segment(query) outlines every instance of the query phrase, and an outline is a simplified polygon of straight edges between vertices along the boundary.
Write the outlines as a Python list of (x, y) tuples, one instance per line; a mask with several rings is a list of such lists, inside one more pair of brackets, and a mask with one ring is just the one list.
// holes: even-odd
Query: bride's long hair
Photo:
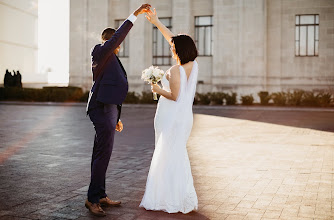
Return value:
[(190, 61), (194, 61), (198, 55), (197, 47), (196, 46), (192, 38), (188, 35), (182, 34), (178, 34), (180, 35), (173, 36), (171, 40), (174, 46), (172, 46), (172, 51), (176, 59), (178, 64), (181, 65), (188, 63)]

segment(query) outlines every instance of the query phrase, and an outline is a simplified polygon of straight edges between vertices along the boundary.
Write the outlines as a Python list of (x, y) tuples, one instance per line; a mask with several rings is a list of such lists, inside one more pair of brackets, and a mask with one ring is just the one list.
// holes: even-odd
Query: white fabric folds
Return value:
[[(171, 101), (161, 96), (156, 111), (154, 123), (155, 131), (155, 149), (151, 163), (146, 185), (146, 190), (140, 206), (148, 210), (161, 210), (170, 213), (181, 212), (185, 214), (198, 209), (198, 201), (196, 192), (194, 186), (190, 163), (186, 146), (193, 124), (193, 115), (192, 108), (196, 87), (198, 72), (198, 65), (195, 60), (188, 81), (184, 68), (180, 65), (180, 89), (177, 101)], [(165, 90), (170, 90), (168, 80), (164, 77), (162, 80), (162, 85)]]

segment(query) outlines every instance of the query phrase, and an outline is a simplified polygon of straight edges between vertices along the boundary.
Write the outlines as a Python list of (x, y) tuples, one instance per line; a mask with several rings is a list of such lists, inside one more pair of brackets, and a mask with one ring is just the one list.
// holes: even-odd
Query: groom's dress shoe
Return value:
[(114, 201), (110, 199), (107, 197), (100, 199), (99, 201), (101, 205), (108, 206), (119, 206), (121, 203), (121, 201)]
[(93, 215), (97, 216), (102, 217), (106, 216), (106, 214), (102, 208), (101, 208), (100, 204), (96, 203), (92, 203), (87, 200), (86, 199), (85, 206), (88, 210), (89, 208), (89, 210)]

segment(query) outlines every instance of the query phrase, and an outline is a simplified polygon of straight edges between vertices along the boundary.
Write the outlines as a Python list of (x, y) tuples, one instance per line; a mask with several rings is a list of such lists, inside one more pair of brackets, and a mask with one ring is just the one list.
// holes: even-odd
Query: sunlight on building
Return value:
[(69, 80), (69, 0), (60, 0), (56, 1), (52, 0), (40, 0), (38, 3), (39, 10), (38, 11), (38, 24), (39, 28), (38, 37), (39, 38), (38, 45), (39, 50), (38, 57), (38, 70), (39, 72), (47, 75), (47, 80), (49, 84), (63, 85), (67, 85)]

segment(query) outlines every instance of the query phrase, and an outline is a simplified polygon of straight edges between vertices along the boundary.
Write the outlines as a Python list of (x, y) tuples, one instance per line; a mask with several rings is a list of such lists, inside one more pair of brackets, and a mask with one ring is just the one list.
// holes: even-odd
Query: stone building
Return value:
[[(19, 70), (23, 75), (22, 79), (24, 83), (37, 82), (43, 81), (37, 73), (38, 67), (37, 68), (38, 60), (38, 0), (0, 0), (0, 84), (3, 84), (4, 75), (7, 68), (10, 72)], [(44, 82), (48, 81), (44, 78)]]
[[(192, 36), (196, 42), (200, 53), (198, 60), (200, 70), (198, 81), (197, 92), (222, 91), (226, 92), (233, 91), (242, 94), (255, 94), (260, 91), (284, 91), (297, 89), (312, 90), (333, 90), (334, 86), (334, 0), (328, 0), (162, 0), (146, 0), (156, 8), (159, 16), (166, 25), (171, 28), (174, 34), (186, 33)], [(71, 0), (70, 5), (70, 85), (82, 87), (86, 89), (90, 88), (92, 81), (90, 69), (90, 50), (99, 40), (101, 31), (107, 26), (116, 27), (144, 1), (135, 0)], [(141, 14), (123, 44), (120, 56), (129, 77), (130, 91), (140, 92), (151, 88), (140, 80), (141, 71), (153, 64), (159, 66), (165, 70), (175, 62), (171, 59), (169, 48), (159, 32)]]

